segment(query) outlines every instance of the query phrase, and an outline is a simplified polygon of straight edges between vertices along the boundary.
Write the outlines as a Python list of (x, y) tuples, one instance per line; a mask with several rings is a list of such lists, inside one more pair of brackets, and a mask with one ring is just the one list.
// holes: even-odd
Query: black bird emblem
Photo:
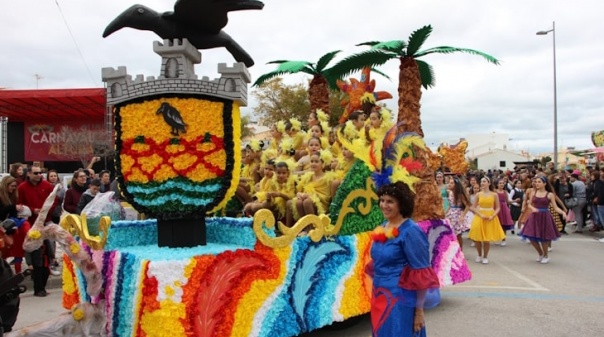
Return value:
[(179, 136), (180, 133), (186, 133), (186, 129), (187, 125), (183, 120), (178, 110), (170, 105), (170, 104), (164, 101), (156, 113), (157, 115), (162, 114), (165, 121), (168, 125), (172, 128), (170, 133), (175, 136)]
[(265, 6), (261, 1), (253, 0), (178, 0), (174, 6), (174, 11), (161, 14), (143, 5), (133, 5), (113, 20), (106, 28), (103, 34), (103, 38), (123, 28), (128, 27), (140, 30), (151, 30), (163, 39), (178, 39), (187, 38), (192, 45), (199, 49), (209, 49), (219, 47), (225, 47), (238, 62), (242, 62), (248, 67), (253, 66), (254, 62), (250, 55), (226, 33), (222, 30), (228, 22), (228, 12), (232, 11), (252, 9), (261, 9)]

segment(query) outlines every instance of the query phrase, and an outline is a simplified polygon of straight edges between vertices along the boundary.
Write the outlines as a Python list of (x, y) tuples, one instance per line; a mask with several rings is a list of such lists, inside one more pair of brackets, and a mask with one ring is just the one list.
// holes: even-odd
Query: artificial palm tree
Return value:
[[(464, 48), (445, 46), (434, 47), (423, 50), (420, 49), (432, 31), (432, 27), (428, 25), (413, 32), (407, 42), (400, 40), (381, 42), (374, 41), (358, 44), (370, 46), (370, 50), (359, 53), (346, 58), (333, 67), (332, 71), (344, 76), (361, 69), (353, 67), (360, 64), (367, 66), (376, 66), (381, 65), (393, 59), (400, 59), (398, 91), (399, 96), (397, 121), (400, 125), (400, 132), (415, 132), (423, 137), (424, 135), (421, 124), (420, 113), (421, 87), (428, 89), (434, 85), (434, 76), (432, 66), (418, 58), (430, 54), (447, 54), (459, 52), (481, 56), (489, 62), (495, 64), (499, 64), (498, 60), (492, 56), (476, 50)], [(414, 185), (417, 197), (414, 218), (421, 220), (439, 218), (443, 218), (442, 202), (437, 188), (433, 181), (433, 172), (427, 164), (424, 150), (417, 148), (415, 155), (422, 163), (425, 169), (417, 175), (422, 179)]]
[[(279, 60), (268, 62), (268, 64), (278, 64), (277, 69), (268, 73), (261, 75), (252, 86), (258, 86), (273, 78), (286, 74), (306, 73), (313, 76), (310, 82), (308, 92), (310, 104), (310, 111), (313, 112), (320, 109), (329, 115), (330, 111), (329, 100), (330, 90), (338, 90), (336, 81), (343, 78), (344, 73), (349, 74), (356, 70), (362, 70), (365, 66), (349, 60), (344, 67), (338, 63), (330, 68), (326, 68), (329, 64), (341, 50), (336, 50), (328, 53), (320, 57), (318, 61), (314, 63), (307, 61), (301, 61)], [(388, 78), (386, 75), (374, 69), (371, 70)]]

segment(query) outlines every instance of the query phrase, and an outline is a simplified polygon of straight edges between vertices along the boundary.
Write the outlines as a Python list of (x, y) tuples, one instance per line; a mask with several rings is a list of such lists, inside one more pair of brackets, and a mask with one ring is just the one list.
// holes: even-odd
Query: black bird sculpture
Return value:
[(159, 108), (156, 113), (157, 115), (162, 114), (165, 121), (172, 129), (171, 134), (178, 137), (180, 133), (186, 133), (186, 129), (187, 125), (183, 120), (178, 110), (170, 105), (169, 103), (163, 102)]
[(253, 66), (254, 62), (250, 55), (226, 33), (222, 30), (228, 22), (227, 14), (231, 11), (254, 9), (261, 9), (265, 6), (261, 1), (253, 0), (178, 0), (174, 6), (174, 11), (161, 14), (143, 5), (133, 5), (113, 20), (106, 28), (103, 34), (103, 38), (125, 27), (141, 30), (151, 30), (163, 39), (180, 39), (187, 38), (190, 43), (198, 49), (209, 49), (219, 47), (225, 47), (238, 62), (242, 62), (248, 67)]

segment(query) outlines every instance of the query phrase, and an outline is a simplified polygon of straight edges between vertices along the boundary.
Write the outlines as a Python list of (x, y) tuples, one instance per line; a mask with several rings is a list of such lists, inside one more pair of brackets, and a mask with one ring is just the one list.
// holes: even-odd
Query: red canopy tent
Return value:
[(0, 116), (8, 117), (10, 122), (21, 122), (34, 120), (38, 121), (42, 120), (73, 119), (98, 119), (103, 117), (106, 111), (106, 88), (86, 88), (84, 89), (54, 89), (32, 90), (0, 90)]

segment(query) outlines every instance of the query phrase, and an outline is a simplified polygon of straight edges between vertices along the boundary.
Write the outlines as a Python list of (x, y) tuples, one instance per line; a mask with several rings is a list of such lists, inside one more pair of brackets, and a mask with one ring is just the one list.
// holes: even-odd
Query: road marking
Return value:
[(466, 292), (444, 291), (442, 294), (444, 298), (449, 297), (472, 298), (483, 298), (487, 297), (496, 298), (525, 299), (550, 300), (563, 300), (585, 302), (589, 302), (600, 303), (604, 302), (604, 297), (591, 297), (585, 296), (563, 295), (536, 293), (508, 293), (486, 292)]
[(534, 287), (534, 290), (543, 291), (551, 291), (538, 283), (532, 280), (518, 272), (508, 267), (497, 262), (493, 262), (495, 264), (508, 272), (518, 278), (526, 282)]
[(532, 287), (525, 287), (509, 286), (499, 285), (495, 282), (490, 282), (490, 284), (482, 285), (463, 285), (459, 284), (454, 286), (454, 288), (474, 288), (481, 289), (479, 288), (488, 289), (505, 289), (510, 290), (533, 291), (540, 291), (547, 292), (552, 291), (547, 288), (532, 280), (518, 272), (500, 263), (492, 261), (491, 263), (496, 265), (509, 273), (519, 279), (529, 284)]
[(551, 290), (544, 288), (526, 287), (504, 286), (499, 286), (477, 285), (455, 285), (454, 288), (474, 288), (495, 289), (504, 289), (511, 290), (532, 291), (544, 291), (546, 292)]

